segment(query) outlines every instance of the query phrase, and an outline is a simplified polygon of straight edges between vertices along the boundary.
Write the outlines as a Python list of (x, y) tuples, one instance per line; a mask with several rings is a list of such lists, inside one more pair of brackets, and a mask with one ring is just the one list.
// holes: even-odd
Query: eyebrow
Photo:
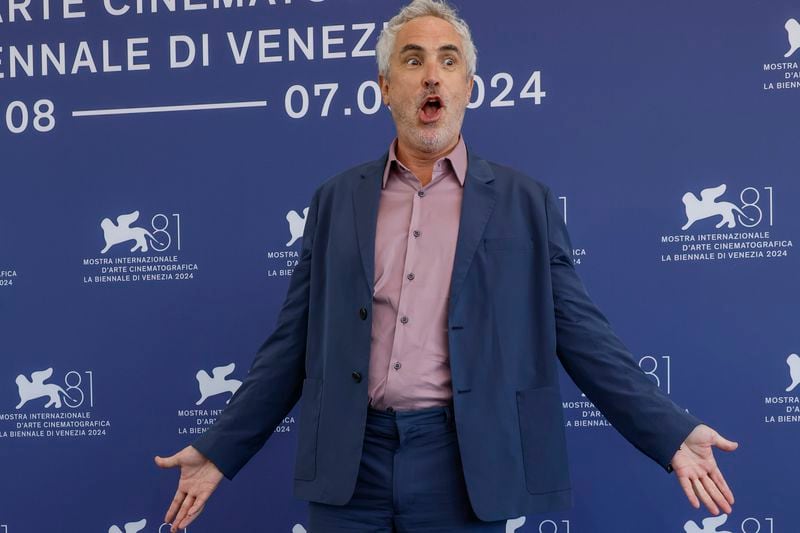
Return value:
[(439, 49), (440, 52), (445, 51), (451, 51), (456, 53), (461, 56), (461, 52), (460, 50), (456, 45), (452, 44), (447, 44), (442, 46)]
[(422, 51), (424, 50), (422, 46), (415, 44), (407, 44), (402, 47), (402, 48), (398, 54), (402, 54), (408, 51)]
[[(401, 49), (398, 54), (401, 55), (409, 51), (424, 51), (423, 47), (417, 44), (405, 44)], [(439, 47), (438, 51), (443, 52), (448, 51), (458, 53), (456, 54), (461, 55), (461, 51), (456, 45), (452, 44), (446, 44)]]

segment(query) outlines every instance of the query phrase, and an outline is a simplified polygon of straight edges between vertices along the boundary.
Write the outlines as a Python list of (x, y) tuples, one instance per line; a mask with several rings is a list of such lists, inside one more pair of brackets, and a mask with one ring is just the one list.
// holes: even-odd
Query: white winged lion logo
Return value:
[[(232, 397), (243, 383), (240, 380), (232, 379), (225, 379), (235, 370), (235, 362), (228, 365), (216, 367), (212, 369), (212, 375), (209, 375), (205, 370), (201, 370), (196, 373), (196, 377), (202, 397), (195, 404), (200, 405), (208, 398), (219, 394), (230, 393)], [(230, 397), (226, 402), (230, 402)]]
[(18, 375), (15, 381), (18, 387), (20, 401), (16, 408), (19, 409), (31, 400), (46, 397), (50, 400), (43, 407), (48, 408), (54, 405), (56, 409), (62, 407), (61, 395), (73, 401), (75, 401), (63, 388), (56, 384), (43, 383), (53, 375), (53, 367), (44, 370), (32, 372), (30, 381), (24, 374)]
[(291, 246), (292, 244), (303, 236), (306, 220), (308, 214), (309, 208), (307, 207), (303, 209), (303, 215), (301, 216), (297, 211), (293, 210), (289, 211), (286, 216), (286, 219), (289, 224), (289, 228), (291, 236), (290, 240), (286, 244), (287, 247)]
[(751, 222), (754, 220), (746, 215), (737, 205), (726, 201), (716, 202), (716, 200), (726, 192), (726, 184), (722, 184), (716, 187), (703, 189), (700, 194), (700, 200), (692, 192), (688, 192), (683, 195), (682, 200), (685, 206), (685, 213), (688, 220), (681, 230), (686, 230), (693, 225), (697, 221), (716, 216), (722, 216), (721, 220), (715, 227), (718, 229), (725, 225), (730, 229), (736, 226), (735, 218), (734, 214), (737, 213)]
[(116, 224), (109, 218), (104, 218), (100, 225), (103, 231), (105, 242), (105, 246), (100, 252), (104, 254), (115, 245), (131, 240), (135, 241), (135, 246), (129, 251), (134, 252), (139, 250), (143, 253), (148, 252), (148, 238), (150, 242), (163, 247), (165, 245), (160, 242), (148, 231), (145, 228), (129, 226), (139, 218), (139, 211), (137, 210), (130, 213), (118, 215)]
[(787, 387), (786, 392), (790, 392), (794, 390), (800, 383), (800, 356), (794, 353), (793, 353), (788, 356), (786, 361), (789, 367), (790, 372), (790, 376), (792, 383)]
[(785, 24), (785, 28), (787, 32), (788, 42), (789, 40), (790, 49), (785, 53), (784, 57), (788, 58), (796, 52), (800, 47), (800, 22), (793, 18), (789, 18)]
[(108, 533), (138, 533), (143, 530), (147, 523), (147, 519), (143, 519), (137, 522), (129, 522), (124, 524), (124, 530), (120, 529), (118, 526), (114, 525), (109, 528)]
[(724, 524), (728, 518), (728, 514), (721, 514), (720, 516), (706, 518), (702, 522), (702, 529), (692, 520), (685, 522), (684, 529), (685, 533), (733, 533), (716, 529)]

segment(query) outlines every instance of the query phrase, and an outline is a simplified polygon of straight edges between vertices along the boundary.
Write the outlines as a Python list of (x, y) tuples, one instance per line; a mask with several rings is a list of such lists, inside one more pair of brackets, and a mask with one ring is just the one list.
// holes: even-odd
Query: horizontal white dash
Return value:
[(108, 109), (82, 110), (72, 112), (72, 117), (93, 116), (100, 116), (151, 113), (168, 112), (205, 110), (241, 108), (266, 107), (268, 101), (245, 101), (241, 102), (230, 102), (199, 104), (145, 107)]

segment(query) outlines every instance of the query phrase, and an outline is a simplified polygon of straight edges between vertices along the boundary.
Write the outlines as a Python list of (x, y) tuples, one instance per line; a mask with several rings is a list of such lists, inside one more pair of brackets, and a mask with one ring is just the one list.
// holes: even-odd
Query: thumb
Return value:
[(722, 450), (728, 452), (736, 450), (738, 447), (738, 443), (727, 439), (718, 434), (712, 443), (712, 444)]
[(179, 462), (177, 459), (177, 454), (164, 458), (159, 456), (155, 456), (154, 459), (155, 463), (161, 468), (170, 468), (174, 467), (179, 466)]

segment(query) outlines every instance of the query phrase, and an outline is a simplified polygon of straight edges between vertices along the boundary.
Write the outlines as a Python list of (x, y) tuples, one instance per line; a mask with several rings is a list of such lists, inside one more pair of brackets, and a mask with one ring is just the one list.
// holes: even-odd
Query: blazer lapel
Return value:
[(465, 180), (457, 241), (451, 278), (448, 315), (448, 319), (451, 315), (456, 301), (462, 288), (464, 279), (480, 242), (496, 201), (496, 191), (493, 185), (494, 175), (486, 161), (469, 153), (467, 173)]
[[(479, 157), (469, 154), (468, 159), (467, 175), (465, 179), (458, 234), (451, 278), (448, 315), (451, 313), (462, 286), (463, 282), (493, 209), (495, 202), (494, 176), (487, 162)], [(380, 158), (367, 165), (362, 171), (360, 179), (354, 190), (353, 197), (357, 238), (366, 282), (371, 296), (374, 291), (374, 255), (377, 218), (383, 172), (388, 156), (388, 151)]]
[(353, 191), (353, 198), (357, 239), (366, 281), (371, 296), (374, 291), (374, 255), (378, 208), (379, 204), (383, 172), (388, 156), (388, 150), (382, 157), (370, 163), (362, 170), (360, 179)]

